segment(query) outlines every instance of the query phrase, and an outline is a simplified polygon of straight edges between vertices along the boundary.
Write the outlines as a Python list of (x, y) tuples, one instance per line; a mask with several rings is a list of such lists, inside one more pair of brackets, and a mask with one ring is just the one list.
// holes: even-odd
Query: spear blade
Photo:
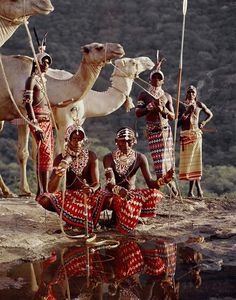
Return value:
[(183, 15), (186, 15), (188, 2), (189, 1), (185, 0), (183, 2)]

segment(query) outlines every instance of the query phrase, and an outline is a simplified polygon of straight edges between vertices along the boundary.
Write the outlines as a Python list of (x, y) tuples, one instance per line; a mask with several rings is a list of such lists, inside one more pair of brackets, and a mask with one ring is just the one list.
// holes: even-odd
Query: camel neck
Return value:
[(2, 46), (13, 34), (19, 26), (11, 22), (0, 17), (0, 46)]
[(117, 90), (124, 94), (125, 96), (129, 95), (132, 88), (132, 84), (134, 79), (130, 77), (126, 76), (113, 75), (112, 80), (112, 88)]
[(87, 87), (86, 88), (86, 90), (90, 90), (98, 77), (101, 71), (103, 65), (101, 64), (90, 64), (88, 63), (83, 59), (78, 70), (75, 74), (72, 79), (72, 81), (77, 82), (79, 81), (81, 86)]

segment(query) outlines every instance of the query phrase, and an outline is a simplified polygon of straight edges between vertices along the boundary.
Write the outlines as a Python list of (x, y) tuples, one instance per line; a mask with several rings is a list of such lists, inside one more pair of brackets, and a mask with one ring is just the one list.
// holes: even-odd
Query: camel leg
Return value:
[(4, 121), (0, 121), (0, 133), (3, 129), (4, 125)]
[(20, 196), (32, 196), (32, 192), (31, 192), (28, 184), (26, 166), (27, 168), (27, 162), (29, 155), (28, 147), (29, 137), (29, 129), (28, 125), (18, 125), (18, 149), (17, 153), (18, 159), (20, 166)]
[(10, 190), (6, 185), (3, 180), (1, 174), (0, 177), (0, 189), (2, 192), (2, 196), (5, 198), (16, 198), (17, 196), (17, 195), (10, 191)]
[[(10, 191), (10, 190), (6, 185), (3, 180), (1, 174), (0, 176), (0, 189), (1, 193), (4, 198), (13, 198), (17, 197), (17, 195)], [(0, 133), (3, 129), (4, 125), (4, 121), (0, 121)]]

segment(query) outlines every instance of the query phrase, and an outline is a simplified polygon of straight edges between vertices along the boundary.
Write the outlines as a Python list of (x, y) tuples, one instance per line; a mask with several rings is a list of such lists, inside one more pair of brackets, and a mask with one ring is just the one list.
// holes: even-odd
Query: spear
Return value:
[(181, 85), (182, 74), (183, 56), (184, 37), (185, 27), (185, 18), (187, 10), (187, 0), (183, 0), (183, 16), (182, 31), (181, 48), (179, 65), (178, 74), (177, 94), (176, 103), (175, 119), (174, 138), (174, 148), (176, 143), (177, 127), (179, 110), (180, 97)]

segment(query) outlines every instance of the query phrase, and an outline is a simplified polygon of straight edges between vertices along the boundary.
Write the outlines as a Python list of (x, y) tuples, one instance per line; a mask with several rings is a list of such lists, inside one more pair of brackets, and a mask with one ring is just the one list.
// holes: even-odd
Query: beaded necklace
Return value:
[(155, 99), (159, 99), (160, 97), (164, 96), (165, 92), (164, 91), (161, 87), (158, 87), (150, 86), (148, 90), (149, 90), (149, 91), (153, 96)]
[(89, 151), (86, 147), (86, 149), (82, 148), (75, 152), (68, 147), (66, 151), (66, 155), (70, 155), (72, 159), (72, 161), (70, 164), (70, 168), (76, 175), (77, 176), (81, 176), (84, 169), (88, 163), (89, 157)]
[(119, 175), (121, 176), (125, 176), (127, 173), (129, 169), (136, 159), (136, 153), (133, 149), (129, 149), (127, 153), (123, 153), (118, 149), (112, 152), (112, 156), (114, 161), (116, 170)]

